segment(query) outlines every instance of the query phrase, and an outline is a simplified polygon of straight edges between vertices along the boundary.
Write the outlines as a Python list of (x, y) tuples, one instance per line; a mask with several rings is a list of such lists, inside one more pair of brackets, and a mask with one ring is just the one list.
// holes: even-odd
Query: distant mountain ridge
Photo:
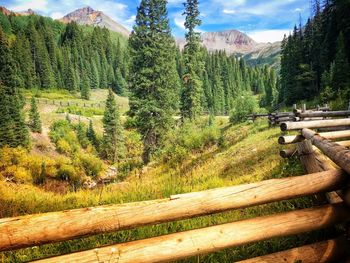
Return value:
[[(237, 30), (224, 30), (226, 31), (210, 32), (206, 32), (202, 34), (202, 44), (211, 52), (222, 50), (231, 55), (235, 55), (238, 57), (242, 57), (251, 65), (256, 65), (267, 64), (279, 68), (280, 62), (281, 42), (269, 43), (258, 43), (246, 34)], [(57, 20), (64, 23), (69, 23), (74, 21), (81, 25), (86, 25), (104, 27), (112, 31), (117, 32), (128, 38), (131, 32), (123, 26), (112, 19), (101, 11), (97, 11), (88, 6), (76, 10)], [(23, 12), (12, 12), (4, 7), (0, 7), (0, 11), (6, 15), (14, 14), (15, 16), (36, 14), (30, 9)], [(177, 44), (182, 50), (186, 43), (185, 39), (176, 39)]]
[(31, 9), (29, 9), (25, 11), (17, 12), (12, 11), (2, 6), (0, 6), (0, 13), (2, 13), (7, 16), (11, 15), (20, 16), (24, 16), (37, 14)]
[[(246, 34), (237, 30), (225, 30), (227, 31), (211, 32), (206, 32), (202, 34), (202, 41), (203, 45), (211, 52), (223, 50), (230, 55), (234, 55), (245, 58), (249, 64), (253, 65), (268, 64), (277, 67), (279, 67), (281, 46), (281, 42), (269, 43), (259, 43), (254, 40)], [(184, 39), (176, 39), (177, 44), (182, 50), (186, 43)]]
[(69, 23), (73, 21), (81, 25), (89, 25), (94, 26), (105, 27), (110, 30), (121, 34), (127, 38), (130, 34), (129, 30), (127, 29), (123, 26), (112, 19), (101, 11), (96, 11), (90, 7), (89, 6), (73, 11), (62, 18), (58, 20), (64, 23)]

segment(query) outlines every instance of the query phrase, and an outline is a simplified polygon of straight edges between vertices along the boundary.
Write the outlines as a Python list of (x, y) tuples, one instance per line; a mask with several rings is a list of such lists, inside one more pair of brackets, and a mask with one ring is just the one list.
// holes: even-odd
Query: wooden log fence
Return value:
[[(330, 140), (337, 139), (350, 139), (350, 130), (345, 130), (347, 131), (338, 131), (334, 132), (320, 133), (319, 135)], [(299, 135), (287, 136), (283, 136), (279, 137), (278, 142), (283, 145), (286, 144), (292, 144), (300, 142), (304, 140), (305, 139), (302, 135), (298, 134)]]
[(162, 236), (115, 245), (79, 252), (57, 257), (36, 261), (41, 263), (62, 262), (90, 262), (94, 258), (100, 262), (108, 262), (129, 263), (141, 262), (145, 263), (166, 262), (183, 259), (200, 254), (212, 253), (227, 248), (239, 246), (272, 238), (293, 235), (323, 229), (339, 223), (345, 222), (350, 219), (350, 210), (342, 205), (328, 205), (319, 207), (249, 219), (226, 224), (188, 231)]
[(350, 150), (343, 146), (339, 145), (339, 144), (326, 139), (310, 129), (304, 128), (302, 131), (303, 136), (307, 139), (309, 140), (317, 147), (329, 158), (342, 168), (342, 169), (348, 173), (350, 173)]
[(279, 125), (284, 122), (294, 122), (309, 121), (322, 120), (332, 118), (340, 118), (338, 117), (346, 118), (350, 117), (350, 105), (348, 109), (343, 111), (331, 111), (327, 104), (323, 107), (318, 106), (314, 109), (307, 109), (306, 104), (303, 104), (300, 110), (297, 107), (297, 105), (293, 105), (293, 112), (273, 112), (269, 114), (256, 114), (250, 115), (250, 118), (254, 120), (258, 117), (268, 117), (269, 123), (271, 125)]
[(280, 125), (282, 131), (300, 130), (304, 128), (316, 128), (333, 127), (350, 126), (350, 120), (349, 118), (347, 119), (341, 119), (325, 120), (311, 121), (291, 122), (285, 122)]
[(173, 196), (168, 199), (112, 206), (106, 206), (34, 215), (11, 218), (0, 219), (0, 251), (20, 248), (54, 242), (62, 241), (84, 236), (113, 231), (129, 229), (141, 226), (167, 222), (237, 209), (310, 195), (339, 189), (346, 181), (346, 175), (340, 170), (329, 171), (302, 176), (270, 180), (257, 183), (223, 188), (200, 192)]
[[(93, 103), (81, 102), (68, 101), (62, 100), (64, 101), (58, 100), (53, 100), (36, 98), (36, 100), (38, 104), (51, 105), (63, 107), (75, 106), (79, 107), (90, 108), (104, 108), (106, 103), (102, 102)], [(30, 102), (30, 100), (31, 99), (27, 98), (27, 102)]]

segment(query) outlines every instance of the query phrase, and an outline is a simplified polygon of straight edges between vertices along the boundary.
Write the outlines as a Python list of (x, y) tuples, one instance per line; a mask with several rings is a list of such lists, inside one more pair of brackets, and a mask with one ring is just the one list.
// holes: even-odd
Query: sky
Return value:
[[(310, 15), (309, 1), (303, 0), (199, 0), (202, 24), (199, 28), (199, 32), (223, 31), (221, 30), (237, 29), (247, 34), (258, 42), (273, 42), (282, 40), (284, 34), (289, 34), (295, 24), (299, 24), (300, 16), (303, 24)], [(0, 5), (14, 11), (22, 11), (30, 8), (42, 15), (49, 16), (55, 19), (63, 17), (66, 14), (82, 7), (90, 6), (95, 10), (102, 11), (115, 20), (131, 30), (135, 19), (136, 9), (141, 0), (0, 0)], [(185, 32), (184, 26), (183, 7), (184, 0), (168, 0), (168, 6), (169, 18), (174, 36), (177, 37), (183, 37)]]

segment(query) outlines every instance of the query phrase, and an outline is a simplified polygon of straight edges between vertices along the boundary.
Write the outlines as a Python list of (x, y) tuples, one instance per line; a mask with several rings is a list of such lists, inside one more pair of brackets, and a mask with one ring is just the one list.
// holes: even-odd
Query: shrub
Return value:
[(201, 151), (218, 143), (221, 135), (219, 128), (215, 125), (209, 126), (199, 124), (187, 123), (181, 127), (175, 130), (170, 131), (167, 135), (163, 150), (161, 154), (163, 161), (172, 164), (183, 162), (190, 154), (196, 151)]
[(61, 153), (71, 155), (75, 153), (79, 150), (80, 146), (76, 133), (74, 131), (72, 126), (68, 121), (64, 120), (64, 121), (60, 120), (53, 123), (52, 127), (51, 125), (50, 137), (54, 143), (56, 143), (57, 150)]
[(24, 167), (16, 166), (18, 165), (14, 165), (6, 167), (2, 174), (3, 177), (12, 178), (12, 177), (14, 178), (16, 182), (23, 183), (28, 183), (32, 181), (32, 177), (28, 170), (27, 171)]
[(73, 151), (70, 145), (67, 141), (63, 139), (59, 139), (57, 143), (57, 150), (59, 153), (66, 154), (72, 154), (73, 152)]
[(81, 166), (85, 172), (86, 175), (93, 177), (98, 177), (101, 172), (102, 172), (103, 168), (103, 162), (98, 158), (90, 154), (80, 153), (77, 158), (77, 165)]
[(233, 102), (233, 110), (231, 111), (230, 120), (231, 123), (235, 123), (240, 122), (246, 119), (248, 115), (249, 115), (257, 111), (258, 111), (259, 108), (257, 99), (253, 96), (251, 92), (243, 92), (235, 98)]
[(57, 174), (60, 179), (63, 180), (69, 181), (75, 178), (76, 172), (74, 166), (66, 164), (62, 164), (64, 165), (61, 165), (58, 171), (58, 174)]

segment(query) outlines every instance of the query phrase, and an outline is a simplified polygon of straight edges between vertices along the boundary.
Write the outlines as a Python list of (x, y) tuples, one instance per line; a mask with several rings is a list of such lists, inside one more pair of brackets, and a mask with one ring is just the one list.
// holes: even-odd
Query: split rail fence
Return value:
[[(349, 189), (350, 157), (349, 142), (350, 130), (343, 130), (343, 126), (350, 126), (349, 118), (345, 119), (288, 122), (281, 123), (281, 131), (298, 131), (298, 134), (281, 136), (278, 142), (286, 147), (292, 147), (285, 151), (285, 157), (298, 155), (307, 175), (268, 180), (256, 183), (235, 186), (173, 196), (164, 199), (135, 203), (87, 208), (0, 219), (0, 251), (5, 251), (64, 241), (98, 234), (186, 219), (238, 209), (242, 209), (263, 204), (309, 196), (316, 200), (315, 206), (311, 208), (264, 216), (208, 227), (103, 247), (40, 260), (39, 262), (116, 262), (120, 263), (153, 262), (168, 262), (248, 244), (273, 238), (300, 234), (331, 227), (342, 224), (345, 231), (341, 236), (331, 239), (256, 258), (246, 260), (241, 262), (343, 262), (350, 257), (349, 229), (345, 224), (350, 221), (350, 193)], [(317, 128), (333, 128), (332, 132), (318, 133)]]

